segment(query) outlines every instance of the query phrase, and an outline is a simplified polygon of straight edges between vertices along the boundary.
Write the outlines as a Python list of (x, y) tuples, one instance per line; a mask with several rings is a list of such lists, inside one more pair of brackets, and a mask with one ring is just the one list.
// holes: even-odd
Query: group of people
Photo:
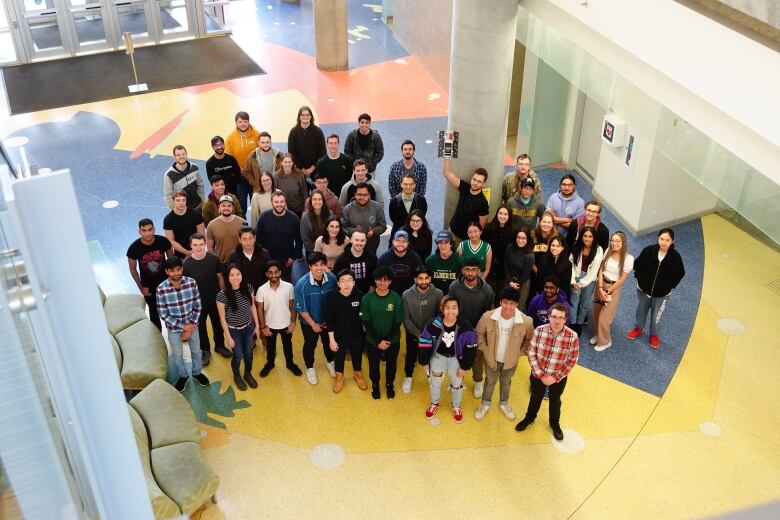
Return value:
[[(294, 361), (292, 334), (300, 321), (306, 380), (318, 384), (314, 363), (317, 344), (321, 342), (334, 393), (345, 385), (344, 366), (349, 354), (356, 386), (368, 390), (362, 371), (363, 351), (367, 354), (372, 398), (381, 399), (381, 365), (385, 363), (384, 394), (393, 400), (402, 326), (405, 332), (403, 392), (411, 393), (414, 368), (420, 364), (427, 376), (431, 402), (424, 415), (431, 419), (438, 411), (444, 377), (447, 373), (454, 421), (461, 423), (464, 373), (472, 370), (475, 397), (482, 400), (474, 415), (480, 421), (489, 410), (496, 383), (500, 384), (499, 408), (510, 421), (517, 417), (508, 402), (512, 378), (521, 357), (526, 355), (531, 368), (531, 398), (524, 418), (515, 427), (520, 432), (533, 422), (545, 395), (550, 399), (550, 425), (556, 439), (561, 440), (560, 397), (579, 354), (579, 335), (587, 323), (592, 327), (590, 342), (599, 353), (612, 346), (611, 326), (623, 286), (633, 268), (640, 302), (628, 339), (640, 337), (650, 312), (650, 347), (659, 347), (658, 327), (669, 295), (685, 274), (672, 229), (660, 230), (657, 245), (646, 247), (634, 261), (623, 232), (610, 233), (600, 218), (601, 204), (580, 198), (572, 175), (563, 175), (559, 190), (542, 203), (540, 182), (526, 153), (518, 156), (516, 167), (502, 182), (502, 202), (489, 223), (489, 204), (482, 190), (489, 173), (479, 167), (466, 182), (453, 173), (446, 159), (442, 171), (444, 181), (458, 191), (458, 202), (448, 228), (433, 235), (426, 218), (427, 167), (414, 158), (415, 143), (403, 141), (400, 158), (388, 169), (386, 189), (376, 179), (376, 168), (384, 156), (384, 147), (369, 114), (361, 114), (341, 153), (339, 135), (325, 135), (315, 124), (311, 108), (303, 106), (288, 137), (288, 154), (273, 148), (270, 134), (256, 131), (245, 112), (235, 114), (235, 129), (224, 139), (218, 135), (211, 140), (214, 155), (205, 163), (211, 192), (206, 198), (202, 176), (180, 144), (173, 149), (175, 163), (164, 173), (164, 198), (170, 209), (163, 222), (164, 236), (157, 235), (151, 219), (139, 221), (139, 237), (126, 252), (131, 274), (148, 305), (150, 318), (160, 329), (164, 321), (179, 377), (175, 386), (182, 391), (190, 376), (201, 385), (209, 382), (202, 370), (212, 356), (206, 321), (211, 322), (215, 352), (231, 360), (235, 386), (241, 390), (257, 387), (251, 356), (258, 337), (266, 344), (266, 361), (258, 376), (265, 377), (275, 368), (277, 338), (281, 339), (287, 369), (297, 376), (305, 374)], [(385, 203), (391, 224), (389, 249), (379, 252), (380, 236), (387, 230)], [(188, 364), (182, 353), (189, 346)]]

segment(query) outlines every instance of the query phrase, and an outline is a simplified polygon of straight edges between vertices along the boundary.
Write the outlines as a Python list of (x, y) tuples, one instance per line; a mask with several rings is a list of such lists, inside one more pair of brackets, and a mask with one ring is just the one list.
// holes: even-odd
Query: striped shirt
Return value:
[(156, 298), (159, 315), (169, 332), (182, 333), (185, 324), (190, 323), (197, 324), (201, 313), (201, 303), (200, 294), (195, 279), (182, 275), (181, 284), (178, 289), (172, 285), (169, 278), (164, 281), (156, 288)]
[(531, 339), (528, 357), (533, 375), (538, 379), (548, 375), (554, 377), (556, 383), (566, 377), (576, 364), (579, 356), (579, 342), (577, 334), (565, 326), (557, 336), (553, 334), (549, 323), (536, 328)]
[[(252, 308), (254, 304), (254, 288), (249, 283), (249, 296), (248, 298), (238, 290), (232, 289), (232, 286), (227, 286), (217, 294), (216, 301), (225, 305), (225, 318), (229, 328), (236, 329), (243, 329), (253, 321)], [(235, 299), (238, 307), (234, 310), (229, 303), (226, 291), (233, 291), (235, 295)]]

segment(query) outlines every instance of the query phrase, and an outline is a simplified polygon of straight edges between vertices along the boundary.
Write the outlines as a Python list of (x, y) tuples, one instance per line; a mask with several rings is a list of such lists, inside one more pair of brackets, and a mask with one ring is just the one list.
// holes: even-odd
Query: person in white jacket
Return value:
[(572, 265), (571, 286), (571, 305), (570, 328), (580, 335), (583, 325), (592, 311), (597, 274), (603, 258), (603, 250), (595, 241), (595, 228), (586, 225), (582, 230), (573, 248), (570, 260)]

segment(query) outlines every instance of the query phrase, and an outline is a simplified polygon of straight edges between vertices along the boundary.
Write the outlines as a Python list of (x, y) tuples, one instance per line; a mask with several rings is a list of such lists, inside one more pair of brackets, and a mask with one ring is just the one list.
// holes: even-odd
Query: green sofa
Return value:
[(141, 294), (119, 294), (106, 296), (99, 288), (100, 296), (118, 368), (120, 372), (123, 389), (136, 390), (144, 388), (154, 380), (166, 378), (168, 364), (168, 356), (166, 344), (159, 330), (148, 318), (145, 311), (145, 302)]
[(219, 479), (206, 463), (200, 445), (200, 431), (194, 414), (188, 401), (168, 383), (160, 378), (149, 384), (129, 402), (128, 407), (154, 514), (156, 519), (165, 519), (191, 514), (210, 499), (216, 504), (215, 494), (219, 484)]

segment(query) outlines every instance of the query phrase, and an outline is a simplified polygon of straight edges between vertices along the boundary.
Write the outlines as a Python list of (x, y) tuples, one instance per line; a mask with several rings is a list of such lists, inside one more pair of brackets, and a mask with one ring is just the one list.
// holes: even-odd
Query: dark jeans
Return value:
[(531, 395), (525, 418), (532, 421), (536, 418), (545, 394), (545, 390), (549, 388), (549, 425), (559, 427), (560, 420), (561, 402), (561, 397), (568, 379), (566, 376), (560, 381), (547, 387), (542, 381), (530, 374), (531, 391)]
[(150, 319), (155, 326), (162, 331), (162, 326), (157, 306), (156, 295), (156, 287), (150, 288), (151, 296), (144, 296), (144, 299), (148, 307), (149, 311), (149, 315)]
[(419, 338), (407, 332), (406, 333), (406, 349), (404, 365), (404, 369), (405, 377), (412, 377), (413, 375), (414, 368), (417, 362), (418, 346)]
[(293, 356), (292, 333), (288, 333), (287, 328), (283, 329), (270, 329), (271, 334), (267, 339), (267, 357), (266, 362), (269, 364), (275, 364), (276, 346), (277, 336), (280, 336), (285, 359), (287, 366), (294, 364)]
[[(339, 342), (339, 347), (335, 355), (335, 371), (343, 374), (347, 351), (349, 351), (351, 356), (353, 371), (357, 372), (362, 370), (362, 359), (364, 343), (364, 338), (359, 338), (361, 339), (345, 342)], [(326, 350), (330, 350), (329, 346), (326, 345)]]
[(384, 355), (386, 362), (386, 376), (385, 380), (386, 386), (390, 387), (394, 385), (394, 381), (397, 369), (397, 360), (400, 349), (400, 343), (392, 343), (388, 349), (384, 351), (380, 350), (376, 345), (369, 344), (367, 350), (369, 365), (369, 376), (373, 386), (379, 386), (380, 382), (380, 361)]
[(224, 332), (220, 320), (216, 305), (216, 300), (209, 302), (201, 301), (202, 308), (200, 317), (198, 323), (198, 327), (201, 343), (201, 352), (210, 352), (211, 346), (207, 332), (207, 318), (211, 323), (215, 347), (225, 347)]
[(304, 338), (303, 353), (304, 362), (307, 369), (314, 367), (314, 354), (318, 338), (321, 340), (325, 357), (327, 362), (330, 362), (334, 360), (334, 352), (329, 349), (329, 340), (327, 332), (323, 329), (321, 333), (317, 334), (313, 330), (309, 325), (300, 319), (302, 332)]
[(235, 344), (232, 357), (231, 366), (234, 373), (239, 373), (240, 366), (242, 359), (244, 362), (244, 370), (246, 374), (252, 371), (252, 349), (254, 342), (254, 324), (252, 323), (243, 329), (229, 329), (229, 333)]
[(244, 219), (249, 211), (249, 202), (253, 193), (253, 189), (247, 179), (242, 176), (242, 177), (238, 184), (237, 189), (237, 193), (236, 195), (241, 205), (244, 214), (240, 216)]

